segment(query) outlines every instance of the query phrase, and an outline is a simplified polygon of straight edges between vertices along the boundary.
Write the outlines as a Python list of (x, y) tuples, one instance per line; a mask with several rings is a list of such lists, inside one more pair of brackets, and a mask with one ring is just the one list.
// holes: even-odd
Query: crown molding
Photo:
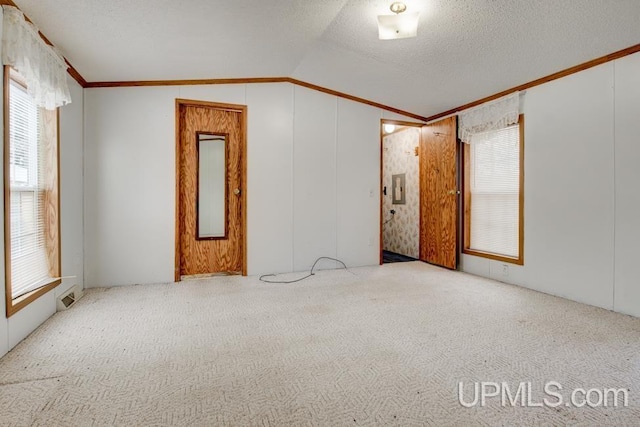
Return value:
[(635, 53), (640, 52), (640, 43), (626, 48), (560, 71), (500, 92), (446, 111), (434, 115), (426, 118), (426, 121), (431, 121), (443, 118), (452, 115), (456, 113), (502, 97), (516, 91), (522, 91), (583, 71), (608, 62), (616, 60)]
[(123, 81), (88, 82), (85, 87), (90, 88), (138, 87), (161, 86), (202, 85), (237, 84), (276, 83), (289, 83), (349, 100), (361, 103), (392, 112), (421, 121), (425, 121), (425, 117), (420, 115), (362, 98), (341, 92), (300, 80), (289, 77), (260, 77), (258, 78), (234, 78), (212, 79), (170, 80)]

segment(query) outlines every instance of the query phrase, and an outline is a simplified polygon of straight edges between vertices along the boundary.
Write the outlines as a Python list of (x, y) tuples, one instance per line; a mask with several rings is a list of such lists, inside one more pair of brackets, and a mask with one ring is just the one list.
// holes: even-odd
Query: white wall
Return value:
[[(82, 288), (84, 282), (83, 265), (83, 178), (83, 89), (73, 79), (67, 78), (72, 99), (72, 103), (60, 109), (60, 161), (61, 257), (63, 276), (74, 276), (63, 280), (63, 283), (18, 312), (8, 319), (4, 315), (6, 307), (4, 297), (0, 299), (0, 357), (26, 337), (56, 311), (56, 296), (61, 294), (77, 283)], [(0, 279), (4, 288), (4, 263), (0, 263)], [(0, 222), (4, 211), (2, 208), (0, 215)], [(0, 161), (0, 170), (4, 164)], [(2, 232), (0, 227), (0, 237)]]
[(8, 330), (8, 348), (10, 349), (14, 347), (56, 312), (55, 290), (52, 290), (31, 303), (8, 319), (7, 318)]
[(525, 217), (524, 266), (509, 265), (508, 278), (502, 275), (502, 263), (467, 255), (462, 256), (461, 268), (465, 271), (597, 306), (640, 316), (640, 293), (635, 265), (636, 251), (634, 247), (640, 236), (640, 194), (637, 189), (640, 178), (638, 163), (640, 159), (640, 121), (640, 53), (527, 90), (524, 100), (525, 131)]
[(289, 84), (255, 84), (247, 87), (246, 100), (240, 101), (248, 103), (248, 152), (247, 156), (248, 168), (248, 215), (247, 222), (249, 275), (264, 272), (285, 272), (293, 270), (293, 198), (294, 86)]
[(179, 94), (176, 87), (154, 87), (150, 88), (122, 88), (85, 90), (85, 218), (85, 282), (87, 286), (119, 284), (132, 284), (170, 281), (173, 276), (174, 266), (175, 167), (174, 162), (174, 99)]
[(380, 256), (380, 183), (380, 111), (374, 108), (342, 99), (338, 99), (337, 130), (337, 178), (336, 182), (337, 216), (337, 257), (349, 266), (378, 264)]
[[(0, 314), (0, 358), (4, 355), (9, 351), (8, 328), (8, 323), (7, 319), (4, 314)], [(0, 309), (2, 309), (3, 313), (6, 313), (6, 304), (4, 298), (2, 298), (2, 302), (0, 304)], [(4, 278), (4, 268), (2, 272)]]
[(75, 80), (67, 78), (72, 99), (72, 103), (60, 108), (60, 179), (61, 219), (62, 275), (69, 278), (63, 279), (63, 283), (56, 288), (55, 294), (60, 295), (76, 284), (84, 288), (84, 251), (83, 220), (84, 216), (83, 203), (84, 198), (83, 171), (84, 154), (83, 131), (84, 98), (83, 89)]
[(341, 257), (349, 266), (377, 264), (379, 256), (379, 127), (383, 112), (379, 109), (286, 83), (265, 84), (120, 88), (86, 89), (85, 94), (85, 268), (87, 286), (108, 286), (172, 281), (174, 265), (175, 189), (175, 99), (180, 98), (248, 105), (248, 231), (248, 274), (276, 273), (307, 270), (318, 256)]
[(638, 244), (640, 240), (640, 72), (640, 53), (617, 60), (614, 64), (615, 70), (615, 223), (615, 273), (614, 306), (616, 311), (640, 317), (640, 276), (638, 272)]
[(326, 94), (301, 87), (294, 87), (294, 138), (293, 163), (294, 167), (293, 184), (294, 188), (293, 195), (294, 204), (293, 215), (294, 220), (293, 227), (294, 242), (293, 246), (294, 262), (294, 272), (310, 269), (315, 260), (321, 256), (336, 258), (337, 241), (336, 158), (337, 98)]

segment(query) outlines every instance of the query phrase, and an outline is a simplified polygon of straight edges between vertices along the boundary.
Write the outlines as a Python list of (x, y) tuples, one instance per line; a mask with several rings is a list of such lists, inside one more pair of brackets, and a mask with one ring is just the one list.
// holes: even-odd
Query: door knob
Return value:
[(460, 194), (460, 191), (454, 190), (449, 190), (448, 193), (449, 195), (453, 195)]
[(237, 188), (233, 191), (235, 195), (239, 195), (241, 192), (241, 190)]

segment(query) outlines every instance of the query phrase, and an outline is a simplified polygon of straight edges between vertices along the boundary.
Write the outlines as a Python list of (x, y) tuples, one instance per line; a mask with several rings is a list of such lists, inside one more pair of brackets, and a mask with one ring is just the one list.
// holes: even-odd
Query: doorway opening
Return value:
[(456, 269), (458, 260), (458, 211), (460, 192), (458, 188), (458, 159), (457, 120), (455, 116), (426, 124), (381, 119), (381, 152), (380, 263), (417, 260), (451, 269)]
[(381, 125), (381, 260), (381, 264), (400, 262), (417, 261), (420, 257), (420, 186), (419, 153), (422, 124), (382, 119)]

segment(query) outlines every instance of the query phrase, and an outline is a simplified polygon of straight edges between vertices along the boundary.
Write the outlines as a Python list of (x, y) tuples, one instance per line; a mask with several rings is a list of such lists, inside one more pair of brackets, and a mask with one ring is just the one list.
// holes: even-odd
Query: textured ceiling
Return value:
[(101, 81), (256, 77), (292, 77), (419, 114), (429, 116), (598, 57), (640, 43), (640, 0), (405, 0), (409, 10), (421, 11), (418, 38), (387, 41), (377, 40), (376, 14), (387, 13), (391, 0), (225, 0), (14, 0), (17, 4), (64, 54), (88, 82)]

